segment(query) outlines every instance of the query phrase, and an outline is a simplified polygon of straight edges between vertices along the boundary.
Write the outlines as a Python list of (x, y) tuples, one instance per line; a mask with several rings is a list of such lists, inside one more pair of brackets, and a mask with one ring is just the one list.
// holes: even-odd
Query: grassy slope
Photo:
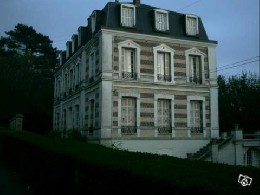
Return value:
[[(46, 137), (25, 132), (0, 131), (0, 134), (14, 137), (28, 142), (45, 149), (54, 153), (63, 154), (82, 161), (96, 165), (107, 166), (112, 169), (127, 170), (134, 174), (144, 176), (153, 179), (158, 179), (175, 186), (182, 188), (194, 189), (201, 188), (211, 191), (218, 194), (260, 194), (260, 170), (258, 169), (246, 167), (217, 164), (201, 161), (188, 160), (165, 156), (156, 155), (144, 153), (135, 153), (124, 151), (113, 150), (99, 145), (76, 142), (67, 140), (63, 140)], [(242, 187), (237, 181), (239, 174), (244, 174), (254, 178), (251, 187)]]

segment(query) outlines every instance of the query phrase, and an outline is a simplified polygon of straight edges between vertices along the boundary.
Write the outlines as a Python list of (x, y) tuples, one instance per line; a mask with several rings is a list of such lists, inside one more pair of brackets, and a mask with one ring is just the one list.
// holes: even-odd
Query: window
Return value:
[(164, 52), (158, 52), (157, 61), (157, 77), (158, 81), (171, 81), (171, 77), (170, 73), (171, 75), (170, 66), (170, 53)]
[(127, 97), (123, 97), (122, 99), (121, 106), (121, 130), (122, 134), (132, 134), (137, 132), (137, 128), (136, 127), (137, 123), (136, 116), (136, 98)]
[(121, 25), (125, 27), (134, 27), (135, 25), (135, 7), (131, 5), (127, 5), (123, 4), (121, 6)]
[(79, 105), (76, 105), (75, 108), (75, 123), (74, 127), (77, 129), (79, 129)]
[(67, 116), (66, 109), (64, 109), (63, 112), (63, 126), (64, 132), (67, 128), (67, 120), (66, 122)]
[(201, 61), (201, 57), (199, 56), (194, 55), (190, 55), (189, 57), (190, 67), (189, 69), (190, 73), (189, 71), (190, 78), (190, 82), (194, 83), (198, 83), (201, 84), (202, 82), (202, 72)]
[(203, 114), (202, 101), (193, 100), (191, 101), (190, 102), (190, 122), (191, 132), (194, 133), (202, 133), (203, 131)]
[(119, 59), (118, 58), (119, 63), (119, 79), (129, 79), (131, 80), (140, 78), (140, 46), (134, 42), (130, 40), (128, 40), (118, 43), (118, 47), (119, 55), (118, 53)]
[(186, 61), (186, 71), (187, 81), (188, 83), (199, 84), (203, 84), (204, 82), (205, 77), (204, 74), (204, 59), (206, 55), (198, 49), (197, 48), (193, 48), (185, 51)]
[(135, 49), (129, 48), (122, 48), (122, 78), (129, 78), (136, 79), (137, 73), (136, 75), (135, 68), (136, 64)]
[(171, 133), (171, 100), (167, 99), (159, 99), (158, 102), (157, 106), (158, 110), (158, 116), (157, 114), (158, 122), (158, 133)]
[(95, 121), (95, 102), (93, 99), (89, 101), (89, 135), (93, 135), (94, 131)]
[(93, 82), (94, 81), (95, 69), (95, 52), (92, 52), (89, 57), (89, 82)]
[(161, 82), (174, 82), (174, 50), (166, 45), (164, 44), (158, 46), (153, 48), (154, 56), (154, 81), (156, 82), (160, 81)]
[(252, 166), (260, 168), (260, 152), (257, 150), (253, 148), (249, 148), (245, 154), (244, 158), (244, 162), (245, 166)]
[(165, 31), (169, 30), (169, 23), (168, 16), (168, 12), (163, 10), (155, 10), (155, 24), (156, 30), (161, 31)]
[(59, 119), (60, 121), (60, 115), (58, 111), (56, 114), (56, 130), (59, 130), (60, 128), (59, 123), (60, 123)]
[(195, 36), (199, 34), (198, 27), (198, 17), (196, 16), (190, 15), (186, 15), (186, 34), (188, 35)]

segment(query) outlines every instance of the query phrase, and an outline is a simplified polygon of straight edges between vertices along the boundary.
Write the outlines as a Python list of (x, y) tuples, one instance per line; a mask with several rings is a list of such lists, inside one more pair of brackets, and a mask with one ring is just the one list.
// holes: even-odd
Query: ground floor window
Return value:
[(200, 133), (204, 132), (203, 131), (203, 110), (202, 105), (203, 105), (202, 101), (195, 100), (191, 100), (190, 103), (190, 122), (191, 132)]
[(167, 99), (158, 99), (158, 105), (157, 103), (158, 112), (157, 116), (158, 120), (158, 133), (170, 133), (171, 131), (171, 100)]
[(122, 134), (129, 134), (136, 133), (137, 131), (137, 121), (136, 102), (136, 98), (130, 97), (124, 97), (122, 98), (121, 107), (121, 130)]

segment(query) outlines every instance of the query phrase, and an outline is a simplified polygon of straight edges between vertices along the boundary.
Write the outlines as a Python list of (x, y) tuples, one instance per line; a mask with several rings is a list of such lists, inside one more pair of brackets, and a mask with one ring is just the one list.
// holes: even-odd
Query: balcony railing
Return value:
[(192, 133), (203, 133), (203, 128), (201, 127), (192, 127), (190, 128), (191, 132)]
[(172, 132), (172, 128), (170, 127), (158, 127), (158, 133), (161, 134), (168, 134)]
[(169, 75), (157, 74), (157, 77), (158, 81), (166, 81), (170, 82), (171, 80), (171, 76)]
[(135, 126), (122, 126), (121, 129), (121, 133), (124, 134), (133, 134), (137, 133), (137, 127)]
[(202, 84), (202, 77), (190, 77), (190, 81), (191, 83)]
[(123, 71), (122, 74), (122, 78), (125, 79), (137, 79), (137, 73), (133, 72), (127, 72)]

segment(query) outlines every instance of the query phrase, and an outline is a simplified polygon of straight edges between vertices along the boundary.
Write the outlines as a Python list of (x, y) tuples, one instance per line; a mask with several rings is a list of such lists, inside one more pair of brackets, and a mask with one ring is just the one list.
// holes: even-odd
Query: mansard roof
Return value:
[(121, 4), (128, 4), (133, 5), (133, 2), (122, 3), (124, 2), (110, 2), (106, 4), (103, 10), (95, 10), (97, 14), (96, 27), (96, 32), (101, 29), (110, 29), (128, 32), (135, 33), (160, 36), (169, 37), (180, 39), (184, 39), (202, 41), (210, 41), (204, 28), (202, 21), (200, 17), (198, 17), (198, 22), (199, 34), (196, 36), (188, 36), (186, 33), (186, 21), (185, 14), (178, 13), (174, 11), (167, 10), (169, 15), (169, 29), (167, 32), (155, 31), (154, 13), (154, 9), (155, 10), (160, 8), (153, 7), (149, 5), (143, 4), (135, 7), (136, 11), (136, 20), (135, 27), (132, 28), (122, 27), (120, 23), (120, 8)]

